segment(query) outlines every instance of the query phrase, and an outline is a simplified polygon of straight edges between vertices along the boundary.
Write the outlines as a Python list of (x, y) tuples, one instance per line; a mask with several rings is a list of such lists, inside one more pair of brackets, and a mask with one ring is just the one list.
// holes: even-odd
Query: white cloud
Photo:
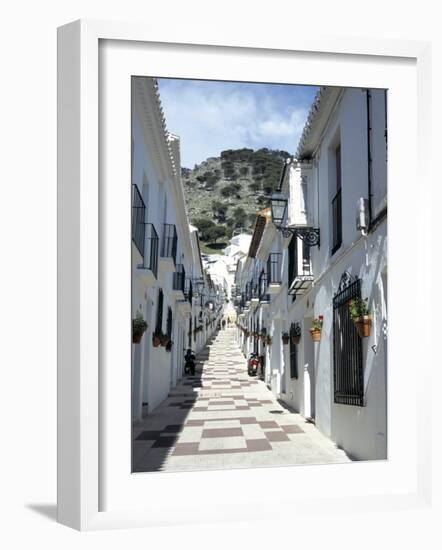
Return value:
[(221, 150), (228, 148), (250, 147), (254, 149), (264, 147), (284, 149), (294, 153), (306, 118), (310, 100), (304, 100), (301, 105), (296, 105), (296, 93), (291, 101), (289, 97), (271, 93), (271, 85), (259, 89), (259, 85), (238, 85), (189, 81), (172, 81), (160, 81), (160, 94), (165, 113), (168, 130), (181, 137), (182, 166), (190, 167), (210, 156), (218, 156)]

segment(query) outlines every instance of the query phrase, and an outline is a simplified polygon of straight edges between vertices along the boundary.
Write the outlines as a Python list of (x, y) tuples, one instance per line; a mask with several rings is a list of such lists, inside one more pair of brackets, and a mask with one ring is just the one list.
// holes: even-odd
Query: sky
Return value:
[(217, 157), (223, 149), (247, 148), (256, 149), (266, 147), (272, 149), (282, 149), (294, 154), (305, 123), (310, 106), (317, 91), (317, 87), (276, 84), (259, 84), (211, 81), (167, 79), (158, 79), (161, 102), (163, 107), (168, 131), (180, 137), (181, 145), (181, 166), (191, 168), (209, 157)]

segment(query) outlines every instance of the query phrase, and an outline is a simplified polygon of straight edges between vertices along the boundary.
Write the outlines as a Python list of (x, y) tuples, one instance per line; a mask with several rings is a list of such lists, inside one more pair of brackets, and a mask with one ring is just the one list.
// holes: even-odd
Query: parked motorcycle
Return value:
[(185, 374), (191, 374), (192, 376), (195, 374), (196, 358), (195, 354), (194, 353), (191, 349), (187, 349), (186, 353), (184, 357), (185, 360), (184, 371)]
[(247, 366), (248, 374), (250, 376), (254, 376), (257, 374), (259, 365), (258, 354), (257, 354), (253, 352), (249, 355)]

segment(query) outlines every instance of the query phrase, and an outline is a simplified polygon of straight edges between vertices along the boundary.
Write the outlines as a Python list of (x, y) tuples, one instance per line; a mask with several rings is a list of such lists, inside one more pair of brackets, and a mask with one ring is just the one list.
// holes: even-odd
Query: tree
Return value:
[(208, 240), (208, 232), (211, 228), (215, 227), (215, 223), (211, 220), (203, 218), (200, 218), (192, 220), (193, 225), (197, 227), (201, 234), (201, 238), (204, 242)]
[(213, 242), (217, 243), (216, 242), (218, 239), (226, 236), (226, 229), (224, 226), (220, 225), (213, 225), (213, 227), (211, 227), (207, 230), (206, 234), (207, 236), (207, 240)]
[(227, 210), (228, 210), (228, 206), (223, 203), (220, 201), (213, 201), (212, 204), (212, 210), (214, 214), (214, 215), (218, 220), (219, 222), (224, 223)]

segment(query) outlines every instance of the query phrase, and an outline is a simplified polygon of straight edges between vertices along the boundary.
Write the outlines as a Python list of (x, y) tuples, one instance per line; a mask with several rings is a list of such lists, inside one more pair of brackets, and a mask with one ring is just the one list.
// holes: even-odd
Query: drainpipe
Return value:
[(371, 93), (369, 89), (367, 89), (366, 92), (367, 132), (367, 158), (368, 180), (368, 199), (369, 221), (369, 227), (372, 220), (372, 167), (371, 144)]

